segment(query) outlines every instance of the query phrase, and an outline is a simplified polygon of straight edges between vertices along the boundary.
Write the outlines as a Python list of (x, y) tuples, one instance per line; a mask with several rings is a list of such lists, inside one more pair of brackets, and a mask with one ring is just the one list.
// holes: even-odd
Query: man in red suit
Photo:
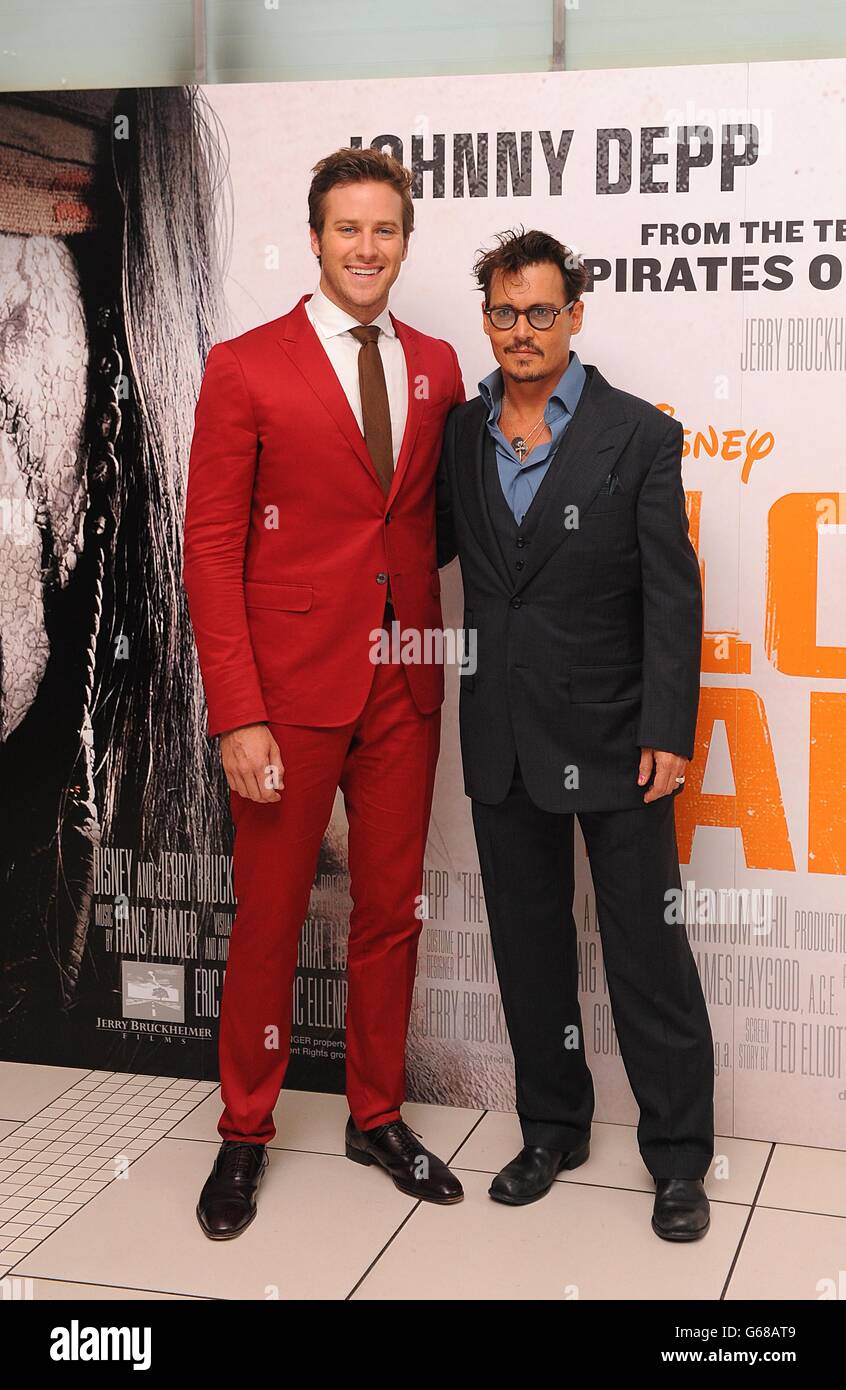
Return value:
[(196, 1211), (210, 1239), (235, 1237), (252, 1221), (289, 1054), (296, 953), (323, 837), (339, 785), (346, 804), (351, 892), (346, 1030), (347, 1157), (384, 1166), (402, 1192), (442, 1204), (462, 1200), (460, 1182), (404, 1123), (405, 1049), (421, 920), (423, 863), (440, 735), (442, 665), (374, 662), (374, 633), (399, 623), (398, 652), (406, 630), (435, 631), (442, 626), (436, 550), (434, 485), (445, 416), (465, 396), (454, 348), (396, 320), (386, 307), (414, 228), (409, 172), (393, 158), (373, 150), (341, 149), (316, 165), (308, 199), (311, 246), (321, 266), (319, 288), (282, 317), (211, 348), (195, 413), (186, 506), (183, 575), (208, 704), (208, 733), (219, 737), (235, 830), (233, 869), (238, 908), (231, 937), (220, 1020), (221, 1146)]

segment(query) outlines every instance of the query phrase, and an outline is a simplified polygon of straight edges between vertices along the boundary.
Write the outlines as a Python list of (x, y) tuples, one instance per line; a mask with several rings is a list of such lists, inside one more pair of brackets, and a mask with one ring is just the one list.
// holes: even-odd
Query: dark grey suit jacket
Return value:
[(487, 408), (480, 396), (453, 407), (447, 419), (437, 485), (438, 565), (459, 557), (464, 589), (464, 628), (475, 630), (477, 670), (460, 676), (460, 732), (466, 794), (489, 805), (499, 803), (509, 790), (516, 751), (527, 790), (536, 804), (553, 812), (611, 810), (642, 805), (645, 788), (636, 785), (641, 746), (692, 757), (698, 700), (703, 609), (699, 565), (689, 538), (681, 473), (682, 425), (644, 400), (614, 388), (589, 364), (581, 401), (522, 528), (515, 527), (514, 555), (503, 554), (487, 507), (483, 477)]

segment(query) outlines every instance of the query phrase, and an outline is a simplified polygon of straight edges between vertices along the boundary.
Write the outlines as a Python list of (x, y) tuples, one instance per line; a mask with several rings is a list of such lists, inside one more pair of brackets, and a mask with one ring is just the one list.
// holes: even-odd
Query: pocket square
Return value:
[(609, 495), (622, 490), (618, 476), (616, 472), (611, 472), (608, 476), (605, 489)]

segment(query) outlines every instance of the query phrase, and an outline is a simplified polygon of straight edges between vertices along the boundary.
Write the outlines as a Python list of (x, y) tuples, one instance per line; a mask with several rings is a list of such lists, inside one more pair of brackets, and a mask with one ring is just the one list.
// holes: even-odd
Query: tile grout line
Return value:
[[(139, 1092), (149, 1088), (152, 1097), (161, 1097), (175, 1085), (180, 1087), (178, 1094), (184, 1097), (190, 1095), (196, 1086), (208, 1084), (192, 1078), (171, 1077), (138, 1073), (125, 1073), (90, 1067), (86, 1072), (53, 1098), (27, 1119), (18, 1121), (13, 1129), (0, 1138), (2, 1144), (13, 1142), (15, 1136), (21, 1129), (38, 1123), (39, 1117), (65, 1099), (76, 1089), (99, 1074), (103, 1080), (92, 1085), (88, 1093), (90, 1095), (114, 1078), (119, 1078), (117, 1084), (109, 1088), (111, 1095), (116, 1096), (118, 1103), (114, 1108), (118, 1110)], [(25, 1231), (11, 1238), (9, 1244), (13, 1247), (16, 1239), (34, 1241), (29, 1250), (15, 1253), (11, 1261), (5, 1258), (6, 1250), (0, 1248), (0, 1278), (29, 1276), (15, 1276), (14, 1271), (19, 1264), (34, 1252), (59, 1229), (88, 1207), (117, 1178), (113, 1176), (103, 1181), (98, 1190), (90, 1193), (77, 1203), (75, 1210), (65, 1214), (58, 1223), (37, 1237), (27, 1236)], [(65, 1202), (74, 1202), (73, 1191), (79, 1191), (79, 1187), (63, 1194), (54, 1195), (51, 1208), (42, 1212), (31, 1210), (31, 1204), (38, 1201), (47, 1202), (52, 1201), (48, 1195), (58, 1182), (65, 1182), (71, 1172), (90, 1157), (90, 1152), (69, 1167), (67, 1172), (54, 1178), (54, 1183), (29, 1198), (24, 1206), (11, 1211), (3, 1217), (2, 1225), (24, 1224), (20, 1217), (33, 1217), (27, 1224), (27, 1230), (39, 1225), (41, 1219), (49, 1218), (51, 1211)], [(168, 1128), (146, 1142), (144, 1148), (129, 1160), (129, 1167), (154, 1149), (162, 1139), (169, 1137), (171, 1131), (207, 1100), (211, 1091), (198, 1096), (195, 1104), (175, 1118)], [(61, 1119), (61, 1115), (52, 1117), (38, 1127), (34, 1135), (26, 1136), (24, 1144), (49, 1130), (52, 1124)], [(94, 1174), (102, 1171), (109, 1160), (107, 1155), (102, 1161), (82, 1182), (95, 1180)], [(78, 1117), (62, 1133), (85, 1124), (85, 1117)], [(111, 1136), (105, 1135), (96, 1144), (96, 1148), (109, 1147)], [(133, 1136), (127, 1143), (133, 1143), (151, 1134), (147, 1128), (142, 1134)], [(15, 1192), (0, 1194), (0, 1206), (5, 1196), (15, 1201)], [(103, 1116), (98, 1116), (94, 1129), (100, 1124), (111, 1123)], [(75, 1097), (65, 1109), (72, 1109), (83, 1097)], [(46, 1166), (62, 1166), (62, 1158), (57, 1158)], [(166, 1083), (158, 1088), (150, 1084), (158, 1081)], [(77, 1134), (76, 1140), (82, 1143), (87, 1141)], [(73, 1141), (70, 1141), (68, 1152), (73, 1153)], [(151, 1124), (159, 1123), (162, 1116), (158, 1116)], [(7, 1181), (14, 1181), (14, 1174), (9, 1174)], [(101, 1104), (108, 1100), (108, 1095), (101, 1098)], [(61, 1134), (54, 1142), (62, 1143)], [(142, 1080), (142, 1085), (130, 1084)], [(20, 1186), (31, 1186), (28, 1181)], [(127, 1119), (127, 1124), (136, 1122)], [(41, 1181), (37, 1176), (32, 1181)], [(171, 1104), (179, 1103), (175, 1099)]]
[[(2, 1136), (3, 1140), (9, 1139), (13, 1136), (16, 1129), (30, 1123), (42, 1111), (57, 1103), (69, 1092), (95, 1074), (98, 1069), (90, 1068), (85, 1071), (83, 1076), (79, 1077), (51, 1100), (32, 1116), (25, 1119), (16, 1119), (12, 1117), (0, 1117), (0, 1122), (10, 1123), (15, 1127), (6, 1135)], [(26, 1066), (38, 1064), (19, 1063), (12, 1064)]]
[(756, 1189), (746, 1222), (740, 1236), (724, 1285), (719, 1297), (720, 1302), (724, 1301), (748, 1231), (756, 1208), (757, 1201), (761, 1191), (777, 1145), (773, 1143), (767, 1158), (758, 1184)]
[[(26, 1136), (19, 1147), (24, 1148), (40, 1136), (47, 1135), (46, 1149), (66, 1142), (68, 1153), (73, 1154), (75, 1143), (84, 1144), (88, 1141), (84, 1133), (65, 1141), (62, 1136), (70, 1130), (83, 1128), (89, 1119), (85, 1114), (74, 1117), (64, 1130), (50, 1137), (51, 1126), (62, 1123), (68, 1111), (87, 1104), (89, 1098), (94, 1100), (91, 1110), (100, 1110), (113, 1102), (113, 1109), (95, 1117), (90, 1135), (101, 1125), (116, 1123), (108, 1116), (130, 1105), (141, 1092), (149, 1090), (149, 1098), (142, 1097), (140, 1104), (141, 1112), (148, 1104), (156, 1104), (176, 1086), (181, 1087), (169, 1104), (165, 1099), (166, 1111), (192, 1095), (197, 1087), (210, 1088), (188, 1103), (188, 1108), (171, 1120), (165, 1120), (166, 1127), (152, 1136), (147, 1128), (125, 1141), (128, 1145), (141, 1139), (144, 1145), (130, 1160), (129, 1167), (153, 1151), (162, 1140), (175, 1139), (187, 1142), (217, 1144), (218, 1139), (176, 1135), (172, 1131), (195, 1113), (215, 1091), (217, 1083), (195, 1078), (161, 1076), (156, 1074), (115, 1072), (91, 1067), (27, 1119), (5, 1121), (14, 1127), (0, 1137), (0, 1144), (14, 1144), (18, 1131), (29, 1126), (37, 1126), (34, 1134)], [(770, 1140), (768, 1153), (750, 1205), (746, 1202), (711, 1198), (722, 1205), (748, 1206), (748, 1214), (718, 1301), (725, 1301), (755, 1209), (781, 1211), (793, 1214), (819, 1216), (824, 1219), (846, 1219), (845, 1213), (810, 1211), (800, 1208), (772, 1206), (759, 1200), (777, 1148), (799, 1148), (812, 1153), (825, 1152), (841, 1154), (842, 1150)], [(0, 1271), (0, 1278), (31, 1278), (46, 1282), (58, 1282), (112, 1288), (134, 1288), (110, 1281), (100, 1286), (97, 1281), (64, 1279), (59, 1276), (15, 1274), (14, 1269), (70, 1219), (87, 1208), (117, 1177), (103, 1179), (100, 1188), (81, 1199), (75, 1210), (64, 1215), (58, 1224), (38, 1237), (30, 1250), (19, 1254), (12, 1264)], [(20, 1224), (16, 1218), (33, 1202), (53, 1203), (51, 1209), (43, 1212), (28, 1212), (34, 1218), (29, 1225), (38, 1225), (40, 1219), (49, 1217), (50, 1210), (74, 1199), (73, 1190), (50, 1197), (50, 1186), (29, 1198), (27, 1205), (16, 1213), (12, 1210), (0, 1217), (0, 1224)], [(423, 1199), (412, 1199), (415, 1203), (370, 1262), (343, 1300), (348, 1302), (359, 1289), (404, 1228), (424, 1203)], [(585, 1186), (600, 1190), (628, 1192), (649, 1196), (649, 1190), (606, 1183), (591, 1183), (575, 1177), (567, 1180), (559, 1179), (555, 1186)], [(451, 1166), (488, 1114), (506, 1113), (482, 1110), (475, 1118), (447, 1161)], [(343, 1158), (343, 1152), (301, 1149), (279, 1145), (275, 1152)], [(209, 1300), (209, 1295), (146, 1288), (141, 1291), (177, 1298)], [(46, 1163), (45, 1167), (66, 1166), (72, 1172), (90, 1159), (90, 1150), (74, 1164), (64, 1165), (65, 1155), (60, 1155)], [(109, 1154), (100, 1158), (97, 1166), (81, 1178), (81, 1185), (90, 1180), (99, 1180), (98, 1175), (109, 1161)], [(66, 1113), (52, 1116), (39, 1125), (39, 1118), (46, 1112), (62, 1105), (64, 1099)], [(107, 1134), (94, 1141), (95, 1148), (110, 1148), (114, 1136)], [(748, 1143), (768, 1142), (734, 1135), (717, 1136)], [(459, 1167), (459, 1171), (486, 1174), (495, 1170)], [(621, 1122), (597, 1121), (596, 1124), (612, 1124), (624, 1128), (634, 1128)], [(123, 1118), (122, 1124), (133, 1125), (137, 1118), (131, 1114)], [(149, 1120), (150, 1125), (160, 1124), (162, 1117), (160, 1113)], [(23, 1160), (23, 1164), (39, 1161), (36, 1153)], [(64, 1181), (70, 1173), (53, 1177), (56, 1183)], [(71, 1093), (82, 1087), (84, 1092), (75, 1098)], [(99, 1097), (96, 1093), (102, 1086), (105, 1093)], [(14, 1181), (14, 1174), (6, 1174), (7, 1180)], [(0, 1267), (3, 1263), (4, 1252), (0, 1250)], [(100, 1077), (86, 1089), (86, 1083)], [(20, 1185), (29, 1186), (30, 1180)], [(37, 1176), (30, 1181), (40, 1181)]]
[[(375, 1266), (398, 1236), (410, 1219), (424, 1203), (419, 1199), (400, 1223), (383, 1246), (372, 1259), (350, 1291), (345, 1297), (344, 1301), (349, 1301), (361, 1286)], [(447, 1161), (448, 1166), (452, 1163), (456, 1155), (467, 1142), (478, 1126), (489, 1112), (485, 1110), (480, 1113), (476, 1120)]]
[[(484, 1109), (477, 1118), (475, 1122), (450, 1156), (447, 1161), (448, 1165), (452, 1164), (459, 1153), (482, 1122), (490, 1112)], [(462, 1170), (466, 1172), (472, 1170)]]
[[(67, 1284), (84, 1288), (113, 1289), (136, 1293), (146, 1293), (159, 1294), (176, 1300), (193, 1301), (230, 1301), (213, 1295), (187, 1294), (181, 1291), (120, 1284), (107, 1281), (101, 1283), (95, 1280), (82, 1280), (52, 1275), (16, 1274), (10, 1271), (0, 1277), (0, 1283), (5, 1279), (30, 1280), (34, 1283)], [(98, 1302), (96, 1298), (90, 1302)], [(60, 1302), (67, 1300), (54, 1300)]]
[(374, 1267), (397, 1238), (411, 1218), (423, 1204), (422, 1199), (418, 1199), (382, 1247), (373, 1258), (349, 1292), (342, 1301), (349, 1301), (364, 1282)]
[(825, 1219), (846, 1220), (846, 1213), (840, 1212), (824, 1212), (814, 1209), (808, 1209), (778, 1206), (767, 1203), (760, 1202), (756, 1204), (758, 1210), (785, 1212), (791, 1214), (807, 1216), (818, 1216)]

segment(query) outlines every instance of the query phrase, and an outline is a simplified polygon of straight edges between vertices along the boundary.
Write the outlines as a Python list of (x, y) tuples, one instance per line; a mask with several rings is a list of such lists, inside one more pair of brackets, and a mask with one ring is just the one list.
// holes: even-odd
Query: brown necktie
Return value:
[(382, 360), (378, 344), (380, 328), (373, 324), (350, 329), (351, 335), (361, 344), (358, 355), (358, 367), (364, 438), (385, 496), (389, 493), (394, 471), (390, 413)]

